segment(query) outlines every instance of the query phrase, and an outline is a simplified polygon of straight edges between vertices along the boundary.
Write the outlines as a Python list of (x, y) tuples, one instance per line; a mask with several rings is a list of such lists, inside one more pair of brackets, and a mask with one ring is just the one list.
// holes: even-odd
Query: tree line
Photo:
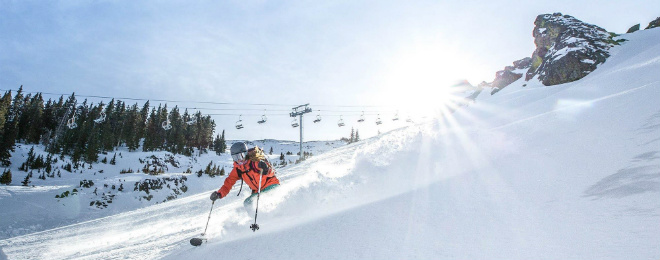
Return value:
[[(349, 138), (343, 137), (339, 140), (347, 142), (349, 144), (357, 142), (361, 140), (359, 134), (359, 130), (355, 130), (354, 128), (351, 128), (351, 133)], [(380, 132), (379, 133), (380, 135)]]
[(198, 112), (192, 114), (184, 109), (183, 114), (177, 106), (168, 110), (167, 104), (151, 107), (149, 100), (140, 107), (137, 103), (130, 105), (120, 100), (113, 99), (106, 104), (102, 102), (97, 104), (89, 103), (87, 99), (79, 103), (74, 93), (65, 99), (63, 95), (57, 100), (49, 100), (45, 101), (41, 93), (31, 94), (24, 94), (21, 86), (14, 96), (11, 91), (6, 91), (0, 100), (0, 163), (5, 166), (10, 166), (10, 157), (17, 142), (29, 144), (44, 144), (50, 154), (70, 155), (73, 162), (98, 162), (99, 153), (111, 151), (120, 146), (126, 146), (131, 152), (140, 149), (144, 151), (164, 151), (191, 156), (195, 147), (204, 153), (208, 149), (221, 153), (226, 149), (224, 133), (213, 138), (215, 123), (210, 116), (205, 116)]

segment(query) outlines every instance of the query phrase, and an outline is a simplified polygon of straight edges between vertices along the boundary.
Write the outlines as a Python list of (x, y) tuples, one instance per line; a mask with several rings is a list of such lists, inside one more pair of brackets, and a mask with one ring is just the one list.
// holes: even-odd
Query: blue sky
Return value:
[[(351, 126), (358, 128), (363, 138), (404, 125), (390, 120), (397, 110), (401, 118), (417, 118), (433, 109), (438, 89), (464, 78), (474, 83), (493, 80), (494, 74), (515, 60), (530, 56), (534, 49), (532, 33), (534, 19), (538, 14), (561, 12), (621, 34), (633, 25), (641, 22), (643, 28), (660, 14), (660, 2), (652, 1), (495, 1), (86, 1), (0, 1), (0, 89), (16, 89), (22, 84), (26, 91), (154, 99), (235, 103), (230, 105), (190, 103), (169, 103), (180, 107), (201, 108), (203, 113), (232, 115), (213, 115), (219, 130), (226, 129), (229, 139), (298, 139), (298, 129), (290, 128), (291, 119), (286, 115), (293, 105), (308, 103), (316, 111), (306, 118), (305, 139), (328, 140), (349, 135)], [(246, 127), (239, 131), (233, 127), (241, 113)], [(270, 120), (264, 125), (255, 124), (264, 110)], [(367, 123), (356, 123), (360, 111), (366, 111)], [(324, 114), (322, 124), (311, 123), (316, 114)], [(340, 115), (348, 124), (341, 129), (336, 125)], [(379, 113), (385, 123), (377, 128), (374, 122)], [(247, 104), (274, 104), (278, 106), (256, 106)]]

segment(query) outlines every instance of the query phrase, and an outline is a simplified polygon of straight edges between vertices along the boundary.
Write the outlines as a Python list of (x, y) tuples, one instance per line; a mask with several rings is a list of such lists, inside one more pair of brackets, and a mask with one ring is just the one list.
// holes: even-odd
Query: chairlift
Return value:
[(169, 119), (169, 115), (166, 120), (167, 121), (163, 121), (161, 125), (162, 125), (162, 128), (167, 131), (168, 129), (169, 131), (172, 127), (171, 123)]
[(69, 129), (73, 129), (77, 127), (77, 123), (75, 121), (75, 116), (73, 117), (68, 120), (67, 121), (67, 126)]
[(236, 129), (240, 129), (244, 128), (244, 127), (242, 123), (241, 116), (243, 115), (239, 115), (239, 119), (236, 123)]
[(105, 121), (106, 115), (104, 111), (101, 111), (99, 118), (95, 119), (94, 122), (97, 123), (103, 123), (101, 122)]
[(299, 126), (298, 119), (296, 118), (294, 118), (291, 125), (292, 125), (293, 128), (295, 128)]
[(399, 119), (398, 111), (397, 111), (393, 119), (392, 120), (394, 121), (398, 121)]
[(361, 117), (360, 115), (360, 117), (357, 122), (359, 122), (360, 123), (365, 121), (364, 112), (363, 110)]
[(261, 120), (260, 120), (256, 123), (262, 124), (266, 122), (267, 120), (266, 116), (264, 115), (263, 114)]
[(262, 115), (261, 120), (260, 119), (257, 123), (261, 124), (266, 123), (267, 119), (266, 114), (265, 116), (265, 111), (264, 109), (264, 114)]
[(380, 116), (378, 115), (376, 123), (378, 125), (382, 124), (382, 122)]
[(413, 123), (412, 119), (409, 117), (406, 119), (406, 122), (411, 123)]
[(78, 111), (74, 109), (74, 111), (71, 118), (67, 120), (67, 126), (69, 129), (73, 129), (77, 127), (77, 123), (75, 122), (77, 113)]
[(340, 127), (345, 126), (344, 122), (342, 118), (342, 116), (340, 116), (340, 120), (338, 122), (338, 126)]
[(317, 123), (319, 123), (321, 120), (321, 116), (319, 115), (317, 115), (316, 119), (312, 122)]

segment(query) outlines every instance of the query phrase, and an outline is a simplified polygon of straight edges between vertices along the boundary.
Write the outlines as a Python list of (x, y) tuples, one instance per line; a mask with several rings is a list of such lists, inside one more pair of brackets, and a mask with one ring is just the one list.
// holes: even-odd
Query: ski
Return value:
[(206, 238), (193, 238), (191, 239), (190, 240), (190, 244), (194, 246), (200, 246), (204, 241), (208, 241), (207, 240)]

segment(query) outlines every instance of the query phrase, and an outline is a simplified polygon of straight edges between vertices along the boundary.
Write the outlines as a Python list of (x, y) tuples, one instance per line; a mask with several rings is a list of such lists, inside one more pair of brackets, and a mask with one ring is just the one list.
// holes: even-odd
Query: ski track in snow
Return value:
[(530, 83), (523, 89), (518, 81), (493, 96), (480, 96), (474, 105), (458, 110), (455, 115), (395, 131), (330, 151), (277, 173), (283, 185), (260, 200), (259, 223), (262, 229), (253, 233), (248, 227), (254, 216), (245, 212), (241, 204), (247, 192), (236, 197), (237, 187), (225, 198), (216, 202), (207, 233), (208, 243), (194, 249), (187, 241), (202, 232), (210, 206), (207, 192), (116, 215), (27, 235), (0, 240), (0, 247), (8, 259), (262, 259), (411, 259), (657, 259), (660, 255), (660, 173), (660, 157), (657, 146), (660, 135), (658, 74), (648, 71), (660, 71), (660, 45), (654, 43), (660, 36), (660, 28), (626, 35), (630, 40), (615, 50), (614, 54), (594, 72), (580, 81), (553, 87)]

